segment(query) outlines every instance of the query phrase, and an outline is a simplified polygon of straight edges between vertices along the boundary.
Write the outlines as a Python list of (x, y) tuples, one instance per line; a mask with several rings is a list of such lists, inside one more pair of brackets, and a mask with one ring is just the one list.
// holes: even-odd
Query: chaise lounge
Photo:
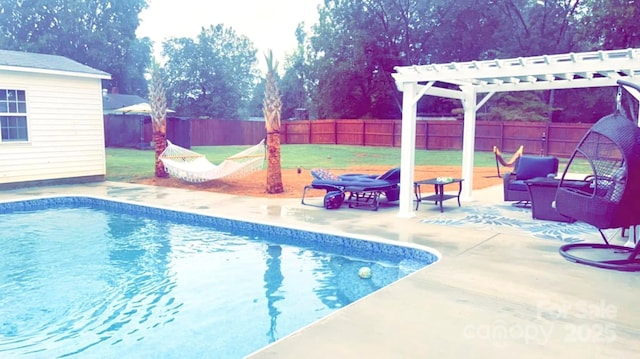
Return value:
[(399, 192), (400, 168), (393, 168), (381, 175), (376, 176), (361, 174), (348, 174), (336, 177), (323, 170), (313, 170), (312, 175), (314, 179), (311, 184), (304, 187), (302, 199), (302, 204), (310, 205), (304, 201), (308, 190), (313, 189), (325, 190), (324, 207), (328, 209), (340, 208), (345, 199), (345, 193), (350, 193), (346, 200), (349, 204), (349, 208), (358, 208), (363, 207), (375, 210), (379, 208), (380, 200), (380, 196), (384, 195), (389, 202), (399, 200)]

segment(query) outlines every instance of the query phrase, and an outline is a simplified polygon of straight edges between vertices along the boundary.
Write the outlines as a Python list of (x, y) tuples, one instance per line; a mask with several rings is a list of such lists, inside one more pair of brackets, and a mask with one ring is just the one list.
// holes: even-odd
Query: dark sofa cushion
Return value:
[(516, 181), (512, 181), (509, 186), (509, 190), (514, 191), (527, 191), (527, 186), (525, 182), (525, 180), (514, 180)]
[(516, 180), (526, 180), (538, 177), (546, 177), (550, 174), (557, 174), (558, 168), (558, 160), (556, 157), (548, 156), (524, 156), (523, 154), (518, 162), (517, 167), (515, 170), (516, 176)]

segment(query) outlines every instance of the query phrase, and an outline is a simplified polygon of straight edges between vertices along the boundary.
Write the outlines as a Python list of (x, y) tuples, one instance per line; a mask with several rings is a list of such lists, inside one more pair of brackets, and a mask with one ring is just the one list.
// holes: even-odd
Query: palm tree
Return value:
[(151, 79), (149, 86), (149, 90), (151, 106), (151, 113), (153, 129), (153, 141), (155, 145), (155, 176), (160, 178), (169, 177), (162, 162), (159, 155), (167, 148), (166, 135), (166, 114), (167, 110), (166, 93), (158, 63), (152, 60)]
[(281, 193), (284, 191), (282, 180), (281, 171), (280, 137), (281, 115), (282, 104), (276, 79), (276, 74), (278, 63), (273, 58), (273, 54), (270, 49), (265, 57), (267, 68), (265, 95), (263, 106), (263, 111), (265, 118), (265, 126), (267, 134), (266, 148), (267, 158), (267, 175), (266, 192), (270, 194)]

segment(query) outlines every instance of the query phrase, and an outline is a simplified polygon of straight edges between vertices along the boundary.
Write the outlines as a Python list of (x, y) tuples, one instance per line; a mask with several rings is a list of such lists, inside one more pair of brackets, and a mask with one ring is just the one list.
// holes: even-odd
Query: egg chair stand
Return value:
[(560, 249), (560, 254), (569, 261), (605, 269), (633, 272), (640, 271), (640, 244), (636, 244), (634, 248), (618, 245), (614, 245), (607, 243), (576, 243), (564, 245)]

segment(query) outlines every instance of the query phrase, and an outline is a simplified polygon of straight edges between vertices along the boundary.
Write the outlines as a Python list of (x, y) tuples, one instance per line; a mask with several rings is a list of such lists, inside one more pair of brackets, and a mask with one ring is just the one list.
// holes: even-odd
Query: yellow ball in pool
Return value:
[(361, 268), (360, 268), (358, 273), (359, 277), (363, 279), (367, 279), (371, 278), (372, 272), (371, 274), (371, 269), (368, 267), (363, 267)]

